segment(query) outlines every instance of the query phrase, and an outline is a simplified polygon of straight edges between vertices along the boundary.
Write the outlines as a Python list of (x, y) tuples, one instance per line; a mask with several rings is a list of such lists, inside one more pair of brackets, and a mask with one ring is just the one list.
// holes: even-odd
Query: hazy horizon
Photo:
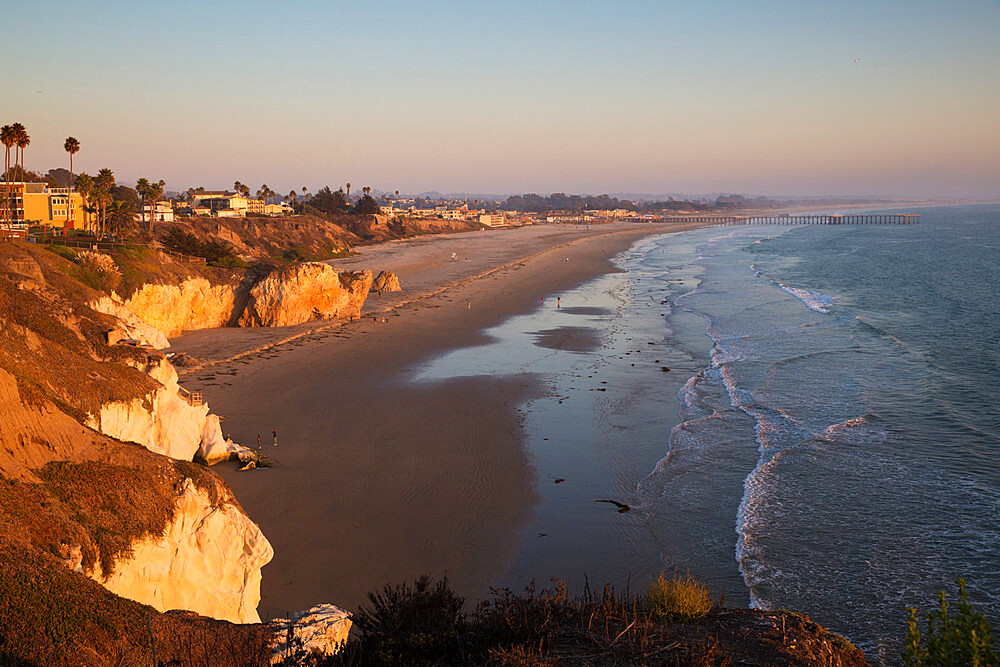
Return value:
[(82, 142), (73, 164), (76, 172), (111, 167), (121, 183), (141, 177), (166, 180), (168, 190), (266, 183), (276, 192), (350, 183), (388, 191), (526, 193), (719, 192), (774, 196), (1000, 198), (1000, 84), (999, 3), (979, 0), (966, 3), (842, 3), (825, 7), (782, 2), (685, 4), (636, 2), (626, 5), (507, 2), (502, 4), (374, 2), (361, 7), (339, 3), (173, 3), (167, 8), (109, 1), (98, 6), (41, 2), (18, 8), (16, 29), (0, 47), (7, 66), (0, 75), (5, 98), (0, 123), (23, 122), (31, 135), (25, 166), (37, 170), (69, 166), (62, 142), (70, 134)]

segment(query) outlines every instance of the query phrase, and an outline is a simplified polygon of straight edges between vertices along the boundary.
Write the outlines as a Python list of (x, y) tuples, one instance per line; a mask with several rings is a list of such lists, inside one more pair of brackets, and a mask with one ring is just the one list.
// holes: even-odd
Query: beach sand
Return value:
[[(521, 444), (519, 404), (544, 389), (533, 376), (479, 377), (415, 383), (409, 381), (426, 361), (449, 350), (484, 342), (482, 331), (515, 314), (530, 312), (547, 300), (598, 275), (616, 270), (609, 259), (645, 236), (694, 227), (674, 224), (540, 227), (422, 238), (367, 248), (338, 266), (393, 270), (399, 275), (404, 292), (370, 298), (367, 310), (385, 313), (338, 326), (326, 323), (290, 329), (229, 329), (194, 332), (174, 341), (175, 349), (217, 363), (182, 374), (185, 387), (202, 391), (215, 412), (225, 416), (222, 428), (238, 442), (255, 445), (258, 433), (275, 468), (241, 473), (228, 463), (216, 467), (275, 548), (275, 558), (263, 571), (261, 614), (266, 617), (328, 601), (352, 610), (375, 588), (425, 575), (448, 576), (458, 593), (479, 600), (506, 569), (518, 546), (519, 529), (530, 516), (536, 496), (537, 475)], [(592, 342), (554, 332), (540, 332), (546, 346), (590, 346)], [(271, 446), (271, 428), (278, 429), (278, 447)]]

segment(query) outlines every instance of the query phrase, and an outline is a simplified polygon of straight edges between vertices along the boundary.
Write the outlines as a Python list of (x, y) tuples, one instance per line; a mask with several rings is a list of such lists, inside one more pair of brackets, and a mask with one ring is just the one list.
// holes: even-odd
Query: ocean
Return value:
[(620, 270), (563, 294), (549, 296), (537, 309), (488, 331), (492, 343), (451, 352), (427, 364), (421, 378), (508, 374), (529, 374), (548, 390), (520, 407), (528, 450), (538, 475), (539, 499), (510, 568), (496, 584), (518, 588), (532, 579), (565, 578), (576, 588), (606, 582), (638, 592), (661, 570), (688, 572), (704, 581), (727, 604), (799, 611), (857, 643), (874, 662), (896, 662), (902, 647), (908, 605), (928, 609), (941, 588), (955, 594), (954, 578), (965, 577), (971, 598), (997, 626), (1000, 620), (1000, 205), (923, 208), (919, 226), (722, 227), (650, 237), (615, 259)]

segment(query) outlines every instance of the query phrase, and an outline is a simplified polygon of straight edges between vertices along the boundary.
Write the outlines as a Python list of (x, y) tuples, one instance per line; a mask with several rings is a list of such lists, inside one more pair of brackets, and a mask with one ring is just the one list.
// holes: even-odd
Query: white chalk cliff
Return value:
[[(166, 359), (154, 359), (144, 370), (162, 386), (144, 398), (136, 398), (128, 402), (113, 402), (102, 405), (98, 414), (88, 415), (87, 426), (116, 439), (136, 443), (152, 451), (175, 459), (192, 460), (198, 451), (204, 435), (209, 414), (208, 404), (193, 405), (180, 394), (176, 370)], [(214, 441), (216, 434), (210, 433)]]
[(187, 478), (176, 501), (175, 515), (161, 538), (141, 540), (133, 544), (133, 557), (117, 561), (111, 574), (105, 577), (99, 566), (90, 576), (114, 593), (151, 606), (159, 610), (186, 609), (206, 616), (238, 623), (255, 623), (260, 621), (256, 608), (260, 599), (261, 568), (273, 558), (273, 549), (258, 527), (234, 504), (224, 501), (214, 506), (208, 493)]

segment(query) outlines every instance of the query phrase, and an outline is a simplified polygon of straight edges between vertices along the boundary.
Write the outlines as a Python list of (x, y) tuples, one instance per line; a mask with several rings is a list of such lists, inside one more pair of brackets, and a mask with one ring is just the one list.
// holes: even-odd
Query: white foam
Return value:
[(813, 290), (791, 287), (786, 285), (780, 281), (775, 282), (781, 289), (795, 297), (801, 301), (813, 311), (826, 314), (830, 313), (828, 307), (832, 306), (836, 297), (823, 294)]

